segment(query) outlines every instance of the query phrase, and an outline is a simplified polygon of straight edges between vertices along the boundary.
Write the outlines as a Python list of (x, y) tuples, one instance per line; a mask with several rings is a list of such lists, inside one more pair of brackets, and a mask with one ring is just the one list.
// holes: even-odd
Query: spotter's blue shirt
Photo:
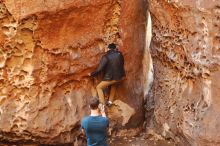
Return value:
[(107, 141), (107, 129), (109, 125), (109, 121), (108, 118), (100, 116), (87, 116), (89, 117), (84, 117), (82, 120), (81, 125), (85, 132), (87, 139), (87, 146), (108, 146)]

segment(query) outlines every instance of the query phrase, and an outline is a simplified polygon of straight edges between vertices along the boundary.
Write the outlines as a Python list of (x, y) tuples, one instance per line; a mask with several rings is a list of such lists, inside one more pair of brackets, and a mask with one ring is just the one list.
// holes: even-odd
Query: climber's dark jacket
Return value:
[(93, 77), (97, 75), (102, 71), (104, 72), (104, 75), (103, 80), (107, 80), (105, 81), (112, 80), (120, 80), (125, 76), (124, 63), (124, 58), (121, 52), (117, 50), (110, 50), (102, 57), (98, 67), (95, 71), (91, 73), (91, 77), (92, 75)]

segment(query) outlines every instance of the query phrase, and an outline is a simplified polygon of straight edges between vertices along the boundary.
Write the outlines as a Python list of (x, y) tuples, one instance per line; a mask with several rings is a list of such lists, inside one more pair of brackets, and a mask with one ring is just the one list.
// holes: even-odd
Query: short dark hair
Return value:
[(108, 45), (108, 48), (111, 49), (116, 49), (116, 44), (112, 43)]
[(97, 97), (93, 97), (90, 99), (90, 103), (88, 104), (90, 104), (90, 108), (94, 110), (98, 108), (99, 104), (100, 103), (98, 98)]

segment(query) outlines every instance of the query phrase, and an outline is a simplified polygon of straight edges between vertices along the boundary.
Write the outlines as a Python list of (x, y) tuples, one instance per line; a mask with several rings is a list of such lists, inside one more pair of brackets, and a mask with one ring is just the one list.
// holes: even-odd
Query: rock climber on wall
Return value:
[(109, 86), (111, 86), (111, 88), (109, 98), (107, 104), (109, 106), (111, 106), (113, 102), (116, 90), (116, 83), (117, 83), (122, 80), (125, 75), (124, 64), (124, 58), (121, 52), (119, 51), (114, 43), (112, 43), (108, 45), (108, 49), (106, 50), (106, 54), (102, 56), (101, 60), (97, 69), (93, 72), (89, 74), (90, 76), (94, 77), (98, 75), (99, 73), (103, 71), (104, 72), (104, 76), (101, 82), (97, 85), (96, 89), (101, 103), (104, 104), (105, 104), (105, 100), (104, 96), (103, 89)]

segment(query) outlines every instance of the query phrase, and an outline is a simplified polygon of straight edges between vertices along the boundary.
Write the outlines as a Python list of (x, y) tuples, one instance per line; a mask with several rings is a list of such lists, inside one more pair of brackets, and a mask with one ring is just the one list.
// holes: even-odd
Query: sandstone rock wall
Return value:
[(149, 0), (149, 6), (151, 13), (153, 24), (153, 41), (151, 47), (151, 53), (153, 60), (155, 72), (155, 77), (153, 86), (148, 101), (148, 111), (150, 111), (150, 105), (154, 104), (154, 119), (156, 123), (156, 127), (160, 128), (161, 132), (164, 136), (174, 138), (180, 145), (207, 146), (220, 145), (220, 127), (219, 123), (220, 119), (220, 96), (219, 92), (220, 84), (219, 79), (220, 73), (219, 69), (220, 31), (220, 0)]
[[(118, 109), (110, 111), (112, 112), (111, 129), (119, 131), (139, 127), (143, 120), (143, 79), (142, 62), (144, 46), (145, 32), (145, 6), (144, 1), (140, 0), (61, 0), (21, 0), (17, 1), (11, 0), (1, 0), (0, 3), (0, 132), (0, 139), (12, 142), (17, 140), (22, 142), (29, 141), (47, 144), (52, 143), (72, 143), (79, 130), (80, 119), (88, 113), (88, 109), (87, 102), (92, 94), (90, 90), (94, 85), (92, 80), (88, 78), (87, 74), (95, 69), (107, 44), (111, 42), (117, 42), (125, 57), (125, 65), (127, 77), (121, 84), (117, 91), (117, 103), (120, 104)], [(114, 117), (114, 111), (118, 113), (117, 118)], [(130, 113), (125, 110), (129, 109)]]

